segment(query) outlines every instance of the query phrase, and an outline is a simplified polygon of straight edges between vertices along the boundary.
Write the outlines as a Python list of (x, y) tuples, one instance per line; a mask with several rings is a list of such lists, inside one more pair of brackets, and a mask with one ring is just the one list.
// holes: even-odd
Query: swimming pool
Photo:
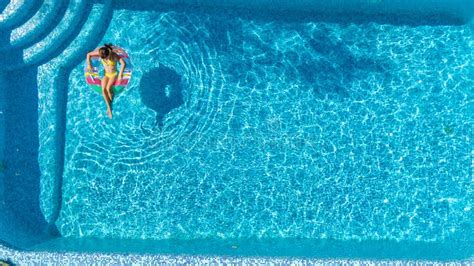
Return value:
[[(3, 25), (0, 51), (3, 55), (0, 96), (2, 153), (0, 197), (5, 218), (0, 221), (0, 238), (6, 246), (30, 252), (99, 252), (176, 255), (279, 257), (325, 259), (396, 259), (449, 260), (473, 258), (473, 182), (472, 178), (473, 46), (472, 4), (467, 1), (424, 1), (415, 6), (404, 0), (391, 5), (382, 1), (336, 1), (326, 4), (304, 1), (292, 5), (279, 0), (269, 9), (266, 1), (250, 2), (237, 1), (178, 4), (149, 1), (67, 1), (28, 1), (13, 7), (5, 5), (5, 10), (17, 9)], [(134, 65), (133, 83), (115, 100), (113, 120), (107, 119), (102, 99), (85, 85), (83, 74), (84, 54), (105, 42), (112, 42), (128, 50)]]

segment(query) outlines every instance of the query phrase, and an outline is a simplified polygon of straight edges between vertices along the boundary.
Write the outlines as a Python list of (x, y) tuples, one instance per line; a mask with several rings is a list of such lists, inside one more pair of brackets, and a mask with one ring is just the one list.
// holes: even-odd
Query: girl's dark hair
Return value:
[(113, 45), (110, 43), (106, 44), (104, 44), (104, 46), (99, 49), (99, 54), (102, 59), (104, 59), (108, 57), (113, 50)]

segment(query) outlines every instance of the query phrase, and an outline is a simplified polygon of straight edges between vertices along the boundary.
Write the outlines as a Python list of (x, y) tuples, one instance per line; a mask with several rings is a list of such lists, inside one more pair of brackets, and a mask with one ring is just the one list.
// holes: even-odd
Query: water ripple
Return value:
[[(372, 23), (358, 25), (317, 22), (258, 21), (206, 14), (170, 12), (161, 13), (117, 10), (104, 40), (115, 42), (129, 51), (134, 63), (133, 84), (114, 102), (114, 120), (107, 120), (102, 98), (86, 87), (82, 79), (82, 66), (76, 67), (70, 78), (66, 154), (63, 190), (63, 208), (57, 224), (62, 235), (145, 239), (252, 238), (298, 238), (354, 240), (378, 239), (435, 241), (462, 236), (471, 227), (472, 185), (469, 177), (470, 153), (468, 145), (472, 131), (469, 123), (472, 101), (472, 68), (469, 64), (473, 52), (472, 31), (468, 26), (425, 26), (383, 25)], [(181, 77), (182, 104), (162, 114), (162, 125), (156, 122), (156, 111), (146, 106), (140, 96), (139, 84), (145, 74), (160, 67), (169, 69)]]

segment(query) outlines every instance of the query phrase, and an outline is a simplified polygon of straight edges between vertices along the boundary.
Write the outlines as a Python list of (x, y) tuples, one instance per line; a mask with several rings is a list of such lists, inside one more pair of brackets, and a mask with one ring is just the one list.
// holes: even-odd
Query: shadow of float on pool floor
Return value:
[(139, 88), (142, 101), (148, 108), (153, 109), (156, 113), (156, 125), (161, 127), (163, 124), (163, 117), (172, 110), (183, 104), (182, 88), (181, 83), (181, 76), (171, 69), (163, 66), (152, 69), (144, 73), (141, 79)]

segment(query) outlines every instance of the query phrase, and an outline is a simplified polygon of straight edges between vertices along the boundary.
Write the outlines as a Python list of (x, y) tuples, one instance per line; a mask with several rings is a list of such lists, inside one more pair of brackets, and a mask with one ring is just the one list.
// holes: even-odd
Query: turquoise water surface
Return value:
[[(200, 11), (116, 9), (102, 42), (111, 42), (127, 50), (134, 64), (132, 83), (114, 102), (114, 119), (108, 120), (102, 97), (88, 88), (84, 80), (82, 63), (74, 69), (69, 78), (61, 207), (56, 225), (62, 236), (132, 239), (286, 239), (377, 240), (439, 242), (454, 240), (472, 241), (474, 191), (471, 166), (474, 69), (474, 30), (472, 26), (381, 21), (333, 21), (325, 19), (279, 19)], [(40, 134), (40, 154), (51, 152), (45, 148), (51, 136)], [(39, 115), (40, 125), (51, 118), (47, 110)], [(51, 207), (46, 198), (42, 198), (42, 209), (47, 214)], [(47, 170), (48, 161), (40, 159), (40, 165)], [(43, 184), (42, 194), (49, 194), (49, 188)], [(46, 97), (48, 92), (39, 87), (39, 94)]]

